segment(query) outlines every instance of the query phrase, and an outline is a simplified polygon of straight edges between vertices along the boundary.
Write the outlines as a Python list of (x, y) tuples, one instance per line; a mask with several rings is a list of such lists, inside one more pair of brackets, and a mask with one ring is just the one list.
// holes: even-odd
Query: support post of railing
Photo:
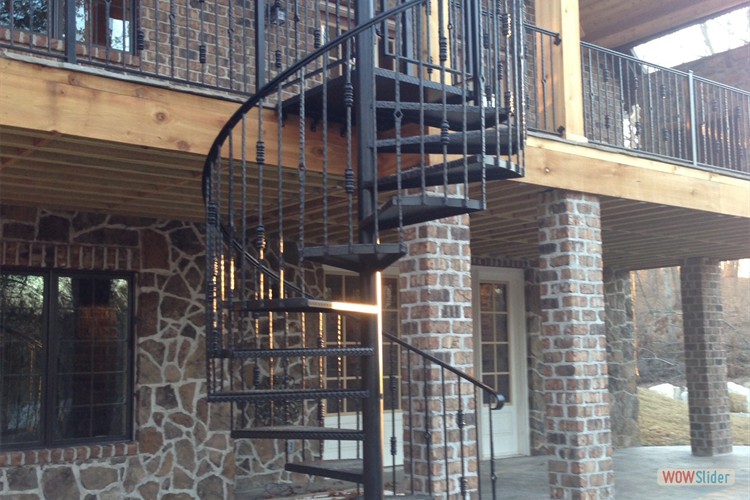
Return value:
[(689, 95), (690, 117), (691, 154), (692, 164), (697, 167), (698, 161), (698, 154), (697, 147), (698, 139), (696, 115), (695, 83), (693, 70), (688, 71), (688, 91)]
[(267, 55), (266, 53), (265, 32), (265, 16), (266, 6), (265, 1), (258, 1), (255, 7), (255, 79), (256, 91), (264, 85), (265, 79), (265, 63)]
[(76, 2), (72, 1), (67, 1), (65, 10), (65, 46), (66, 62), (73, 64), (77, 63), (76, 47), (77, 43), (76, 30)]

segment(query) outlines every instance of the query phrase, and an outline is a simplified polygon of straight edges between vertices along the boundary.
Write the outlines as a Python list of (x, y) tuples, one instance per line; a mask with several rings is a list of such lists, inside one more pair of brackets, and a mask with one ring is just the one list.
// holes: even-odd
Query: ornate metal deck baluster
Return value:
[[(445, 488), (446, 494), (451, 491), (450, 481), (449, 462), (448, 448), (449, 438), (447, 403), (446, 392), (445, 369), (441, 367), (440, 371), (441, 379), (441, 401), (443, 430), (443, 457), (445, 469)], [(427, 413), (431, 413), (428, 409)]]
[(422, 360), (423, 390), (423, 423), (424, 427), (423, 432), (423, 437), (425, 445), (425, 454), (427, 461), (427, 471), (428, 495), (432, 497), (433, 491), (432, 452), (432, 441), (431, 418), (430, 405), (431, 389), (429, 371), (426, 360)]
[[(199, 0), (199, 4), (200, 8), (199, 13), (200, 37), (199, 54), (200, 72), (200, 82), (205, 84), (206, 78), (206, 73), (207, 53), (205, 37), (205, 0)], [(159, 61), (157, 52), (157, 61)], [(157, 39), (157, 45), (158, 43), (158, 37)]]
[[(458, 409), (456, 417), (456, 421), (458, 429), (461, 464), (460, 490), (463, 498), (467, 498), (466, 455), (464, 430), (466, 424), (461, 384), (462, 385), (460, 378), (457, 382)], [(478, 447), (479, 436), (478, 435), (474, 438), (477, 442), (476, 446)], [(479, 457), (477, 457), (477, 461), (479, 461)]]
[[(497, 480), (495, 456), (493, 422), (492, 413), (494, 405), (487, 405), (487, 417), (489, 436), (490, 460), (490, 478), (492, 486), (491, 490), (492, 492), (492, 499), (497, 500)], [(483, 402), (483, 394), (479, 397), (475, 397), (475, 401)], [(480, 499), (481, 497), (481, 474), (479, 475), (480, 481)], [(475, 393), (480, 391), (475, 388)], [(477, 416), (480, 410), (476, 410)], [(478, 429), (477, 431), (477, 436), (479, 436)]]
[(697, 82), (700, 89), (698, 100), (700, 104), (700, 119), (699, 119), (702, 149), (700, 157), (702, 158), (698, 161), (705, 163), (710, 163), (710, 156), (708, 144), (708, 137), (710, 133), (710, 125), (707, 120), (705, 107), (706, 105), (706, 98), (704, 86), (702, 82)]

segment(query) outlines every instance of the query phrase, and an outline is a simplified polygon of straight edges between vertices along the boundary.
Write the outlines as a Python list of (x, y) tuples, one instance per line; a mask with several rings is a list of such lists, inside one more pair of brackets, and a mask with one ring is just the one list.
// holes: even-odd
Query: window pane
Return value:
[(57, 360), (57, 399), (56, 438), (62, 441), (76, 439), (124, 435), (127, 406), (128, 335), (130, 312), (128, 302), (128, 280), (105, 277), (77, 277), (60, 277), (57, 281), (57, 305), (54, 334), (60, 339)]
[(329, 300), (342, 300), (344, 296), (343, 287), (343, 279), (341, 276), (328, 274), (326, 276), (326, 294), (325, 298)]
[(11, 26), (15, 29), (30, 31), (36, 33), (47, 33), (49, 22), (49, 4), (47, 0), (0, 0), (0, 25), (5, 26)]
[(493, 314), (481, 314), (480, 318), (480, 322), (481, 338), (482, 342), (493, 342), (495, 339), (493, 328)]
[(3, 445), (30, 443), (38, 442), (41, 438), (41, 423), (44, 357), (44, 297), (45, 281), (42, 276), (27, 274), (0, 274), (0, 441)]
[(76, 38), (78, 42), (109, 47), (115, 50), (128, 51), (132, 50), (132, 4), (130, 0), (94, 0), (86, 1), (76, 0)]
[(398, 297), (399, 293), (398, 286), (398, 278), (387, 278), (382, 278), (383, 302), (383, 308), (386, 309), (394, 310), (398, 308)]
[(502, 284), (496, 284), (493, 291), (494, 299), (494, 308), (496, 312), (503, 312), (507, 311), (506, 298), (506, 285)]
[(507, 322), (508, 318), (506, 314), (496, 314), (495, 317), (496, 340), (500, 342), (508, 342), (508, 337)]
[(505, 387), (509, 387), (510, 373), (510, 346), (509, 341), (507, 299), (508, 288), (506, 283), (480, 283), (480, 312), (481, 364), (483, 379), (490, 386), (503, 393), (506, 398), (506, 402), (510, 402), (510, 398)]

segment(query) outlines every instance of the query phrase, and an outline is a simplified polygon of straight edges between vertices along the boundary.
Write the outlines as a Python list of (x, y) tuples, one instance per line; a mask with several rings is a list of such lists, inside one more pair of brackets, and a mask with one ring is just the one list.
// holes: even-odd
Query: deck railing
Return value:
[(585, 134), (590, 142), (690, 164), (697, 167), (736, 173), (750, 174), (750, 159), (747, 151), (750, 146), (750, 93), (695, 76), (692, 72), (685, 72), (650, 64), (638, 59), (582, 42), (583, 90)]
[[(246, 96), (252, 94), (261, 82), (300, 59), (321, 43), (321, 36), (331, 40), (339, 32), (351, 28), (351, 14), (348, 1), (282, 0), (248, 1), (226, 0), (82, 0), (58, 2), (51, 0), (8, 0), (0, 3), (0, 48), (7, 50), (109, 71)], [(303, 54), (299, 47), (308, 48)], [(300, 43), (292, 43), (296, 36)]]
[[(233, 0), (87, 0), (58, 3), (51, 0), (12, 0), (0, 3), (0, 48), (130, 74), (155, 78), (189, 86), (246, 95), (255, 91), (257, 82), (304, 55), (293, 53), (287, 41), (303, 32), (308, 39), (297, 45), (313, 47), (324, 39), (351, 28), (351, 13), (345, 0), (324, 2), (279, 0), (252, 3)], [(750, 94), (688, 73), (654, 65), (620, 53), (582, 42), (583, 92), (585, 135), (590, 142), (698, 167), (747, 175), (750, 171)], [(559, 134), (555, 109), (562, 82), (555, 81), (554, 47), (560, 43), (560, 34), (526, 25), (527, 123), (529, 130)]]

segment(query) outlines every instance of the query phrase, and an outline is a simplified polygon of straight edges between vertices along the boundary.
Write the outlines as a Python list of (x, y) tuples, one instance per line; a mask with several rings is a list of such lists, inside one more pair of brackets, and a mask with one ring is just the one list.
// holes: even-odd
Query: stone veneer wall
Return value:
[(545, 417), (546, 411), (544, 382), (544, 338), (542, 334), (542, 314), (540, 300), (539, 270), (537, 266), (531, 266), (524, 271), (525, 290), (527, 350), (529, 401), (530, 450), (532, 455), (543, 455), (548, 454)]
[(614, 480), (610, 429), (602, 265), (602, 255), (599, 201), (595, 196), (561, 190), (551, 190), (541, 194), (538, 214), (540, 299), (542, 314), (542, 340), (547, 438), (550, 453), (549, 466), (550, 494), (552, 498), (577, 499), (602, 499), (614, 497)]
[(718, 261), (706, 258), (688, 258), (681, 267), (681, 292), (683, 319), (685, 359), (692, 452), (698, 456), (710, 456), (732, 452), (732, 437), (726, 376), (726, 354), (723, 347), (721, 326), (723, 315), (721, 288), (721, 269)]
[[(409, 246), (408, 255), (400, 261), (401, 337), (410, 344), (435, 356), (462, 371), (472, 374), (474, 366), (470, 242), (469, 233), (469, 217), (465, 215), (410, 227), (405, 230), (405, 238)], [(460, 431), (452, 419), (447, 429), (448, 437), (443, 433), (442, 402), (437, 395), (429, 401), (430, 418), (432, 471), (435, 477), (445, 477), (444, 449), (448, 446), (450, 483), (448, 493), (451, 498), (460, 496), (461, 455), (455, 436)], [(410, 407), (405, 401), (402, 407), (415, 410), (413, 441), (410, 445), (410, 436), (405, 435), (404, 464), (408, 476), (414, 459), (415, 492), (427, 493), (428, 452), (424, 437), (424, 401), (420, 394), (413, 393), (422, 390), (423, 383), (412, 385), (413, 398)], [(466, 488), (470, 495), (475, 495), (478, 487), (477, 465), (471, 457), (476, 456), (476, 423), (468, 413), (464, 427), (467, 480)], [(429, 379), (431, 394), (441, 395), (441, 375), (439, 370), (422, 371), (421, 366), (414, 366), (411, 373), (414, 380)], [(445, 392), (448, 396), (446, 404), (448, 410), (458, 408), (457, 381), (447, 379)], [(473, 387), (463, 382), (461, 389), (463, 408), (473, 408)], [(438, 496), (446, 494), (445, 481), (433, 481), (433, 494)], [(404, 410), (404, 422), (409, 421), (408, 410)]]
[(614, 448), (640, 446), (639, 409), (637, 390), (637, 365), (635, 357), (635, 341), (633, 323), (633, 310), (630, 273), (626, 271), (604, 268), (605, 320), (607, 343), (607, 359), (609, 379), (610, 405), (610, 417)]
[(225, 405), (208, 405), (205, 398), (205, 364), (203, 336), (203, 246), (200, 228), (191, 223), (2, 206), (0, 214), (0, 266), (136, 272), (137, 321), (135, 325), (136, 358), (135, 375), (135, 438), (132, 442), (57, 449), (43, 449), (21, 452), (0, 452), (0, 496), (22, 499), (65, 499), (88, 498), (115, 499), (153, 499), (232, 498), (234, 493), (235, 461), (234, 444), (229, 436), (229, 414)]
[[(289, 481), (295, 478), (305, 481), (314, 481), (319, 478), (284, 472), (284, 466), (287, 461), (300, 462), (320, 457), (325, 442), (306, 440), (241, 439), (236, 441), (237, 480), (236, 485), (238, 495), (266, 495), (270, 492), (287, 490)], [(301, 425), (318, 426), (319, 408), (316, 401), (299, 402), (293, 401), (286, 406), (282, 403), (259, 403), (246, 405), (245, 414), (241, 416), (236, 412), (243, 428), (261, 427), (276, 425)], [(273, 326), (277, 348), (288, 342), (288, 347), (301, 347), (304, 337), (305, 347), (318, 347), (320, 343), (318, 313), (306, 314), (305, 321), (306, 330), (302, 336), (302, 313), (287, 313), (284, 320), (277, 318)], [(275, 364), (273, 381), (276, 388), (302, 388), (301, 380), (305, 378), (305, 387), (317, 387), (319, 379), (318, 358), (309, 358), (303, 366), (301, 359), (293, 359), (285, 368), (281, 362)], [(303, 271), (286, 264), (286, 279), (301, 287), (314, 297), (331, 298), (326, 296), (324, 270), (320, 265), (306, 265)], [(278, 262), (279, 242), (271, 239), (266, 246), (266, 258), (272, 262)], [(268, 348), (268, 330), (262, 326), (259, 346), (252, 338), (247, 339), (249, 348)], [(269, 366), (266, 362), (258, 364), (262, 388), (268, 388), (270, 379)], [(283, 336), (286, 321), (286, 342)], [(248, 379), (244, 382), (251, 385), (253, 381)], [(334, 446), (333, 442), (329, 441), (327, 446)]]

